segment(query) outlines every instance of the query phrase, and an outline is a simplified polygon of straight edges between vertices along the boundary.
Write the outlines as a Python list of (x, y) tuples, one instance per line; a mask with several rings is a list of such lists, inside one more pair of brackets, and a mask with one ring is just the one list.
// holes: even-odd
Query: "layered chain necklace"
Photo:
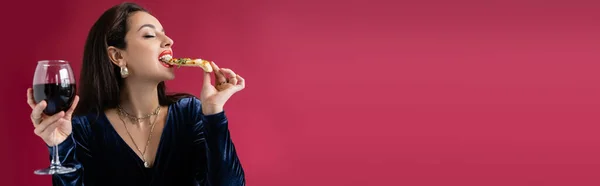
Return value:
[[(118, 107), (118, 111), (119, 117), (123, 123), (124, 126), (128, 135), (136, 148), (141, 155), (144, 162), (144, 166), (147, 168), (150, 168), (150, 165), (148, 161), (146, 161), (145, 154), (150, 142), (151, 141), (154, 128), (156, 121), (160, 112), (160, 105), (156, 108), (154, 112), (141, 117), (135, 117), (134, 115), (127, 113), (119, 104)], [(156, 116), (152, 123), (151, 124), (151, 130), (145, 146), (144, 151), (141, 151), (140, 149), (133, 139), (132, 135), (129, 132), (127, 126), (125, 122), (121, 116), (123, 116), (128, 117), (134, 124), (134, 122), (140, 124), (140, 120), (147, 119), (151, 117), (152, 116)]]
[(130, 114), (124, 110), (121, 106), (122, 105), (118, 105), (117, 108), (120, 114), (129, 118), (131, 121), (139, 124), (141, 120), (150, 118), (151, 116), (158, 115), (158, 113), (160, 110), (160, 105), (151, 113), (141, 117), (137, 117), (131, 114)]

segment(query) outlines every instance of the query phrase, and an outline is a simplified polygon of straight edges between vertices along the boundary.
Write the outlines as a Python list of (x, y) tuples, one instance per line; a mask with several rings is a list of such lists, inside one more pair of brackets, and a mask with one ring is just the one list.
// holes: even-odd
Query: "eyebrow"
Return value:
[[(156, 29), (156, 27), (154, 25), (150, 24), (145, 24), (141, 26), (138, 30), (138, 31), (145, 27), (150, 27), (148, 28)], [(162, 32), (165, 32), (163, 28)]]

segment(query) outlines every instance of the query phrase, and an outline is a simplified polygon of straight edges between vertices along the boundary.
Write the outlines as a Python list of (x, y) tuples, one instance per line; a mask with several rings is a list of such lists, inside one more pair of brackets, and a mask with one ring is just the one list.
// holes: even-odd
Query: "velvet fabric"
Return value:
[[(67, 139), (58, 146), (61, 163), (66, 166), (77, 167), (77, 172), (60, 175), (53, 175), (53, 185), (63, 185), (67, 186), (82, 185), (157, 185), (245, 185), (245, 175), (230, 135), (227, 118), (224, 111), (213, 115), (202, 115), (200, 100), (193, 98), (183, 98), (168, 107), (167, 119), (162, 134), (153, 166), (149, 168), (144, 167), (142, 159), (125, 142), (114, 129), (103, 112), (84, 116), (73, 116), (72, 121), (73, 131)], [(53, 152), (53, 148), (49, 147), (50, 156)]]

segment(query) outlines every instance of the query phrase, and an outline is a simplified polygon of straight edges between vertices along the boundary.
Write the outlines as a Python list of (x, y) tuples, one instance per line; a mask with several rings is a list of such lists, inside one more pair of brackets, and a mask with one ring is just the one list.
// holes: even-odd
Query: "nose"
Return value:
[(174, 42), (172, 39), (165, 35), (165, 38), (163, 43), (162, 44), (163, 46), (161, 47), (173, 47), (171, 46), (175, 43)]

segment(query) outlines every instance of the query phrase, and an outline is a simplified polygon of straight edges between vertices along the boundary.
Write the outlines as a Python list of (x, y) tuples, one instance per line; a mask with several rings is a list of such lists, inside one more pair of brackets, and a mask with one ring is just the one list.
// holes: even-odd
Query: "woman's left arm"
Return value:
[(198, 175), (198, 177), (204, 177), (209, 179), (198, 181), (205, 182), (209, 182), (209, 185), (219, 185), (236, 186), (245, 185), (245, 175), (234, 145), (231, 138), (227, 118), (223, 109), (224, 104), (231, 96), (245, 87), (245, 81), (241, 76), (237, 75), (229, 69), (221, 69), (213, 63), (211, 63), (213, 68), (217, 85), (213, 86), (211, 83), (210, 73), (205, 71), (203, 88), (201, 93), (200, 100), (194, 99), (194, 109), (197, 121), (193, 129), (196, 136), (194, 140), (195, 145), (203, 144), (207, 151), (202, 154), (206, 155), (208, 169), (205, 175)]
[(207, 156), (207, 181), (212, 183), (208, 185), (221, 185), (234, 186), (245, 185), (245, 174), (239, 159), (228, 128), (228, 122), (224, 112), (208, 115), (201, 115), (201, 122), (195, 126), (195, 129), (201, 131), (205, 140), (205, 147), (207, 147), (207, 151), (205, 155)]

